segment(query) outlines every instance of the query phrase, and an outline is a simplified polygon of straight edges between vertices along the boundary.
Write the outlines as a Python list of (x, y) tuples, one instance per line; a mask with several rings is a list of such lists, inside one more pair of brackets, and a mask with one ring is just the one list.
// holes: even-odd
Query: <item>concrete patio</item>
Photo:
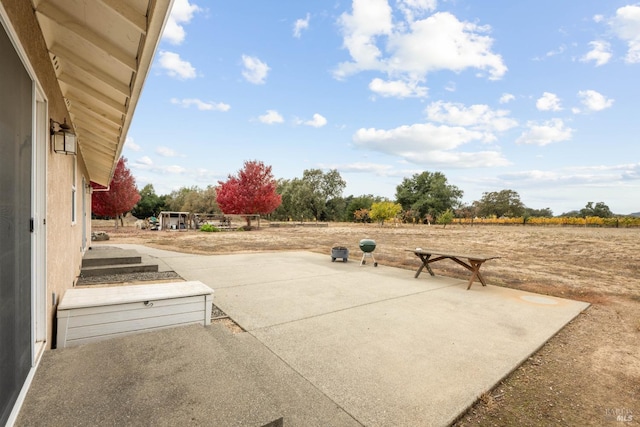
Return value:
[(415, 280), (412, 271), (388, 267), (359, 266), (358, 260), (332, 263), (330, 256), (304, 252), (260, 253), (206, 256), (184, 254), (131, 245), (117, 245), (156, 259), (188, 280), (200, 280), (215, 290), (214, 303), (247, 332), (235, 334), (221, 324), (182, 327), (131, 336), (45, 353), (16, 425), (165, 425), (262, 426), (282, 417), (284, 426), (437, 426), (450, 424), (484, 392), (492, 388), (589, 304), (476, 283), (467, 292), (466, 281), (425, 274)]

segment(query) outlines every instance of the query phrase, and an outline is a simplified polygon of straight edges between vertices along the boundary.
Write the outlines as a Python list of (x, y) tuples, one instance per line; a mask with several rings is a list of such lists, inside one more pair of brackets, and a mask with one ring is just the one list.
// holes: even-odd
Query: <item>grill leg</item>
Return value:
[(374, 263), (374, 267), (377, 267), (378, 264), (372, 252), (363, 252), (363, 255), (360, 264), (360, 266), (367, 264), (365, 258), (370, 257), (371, 257)]

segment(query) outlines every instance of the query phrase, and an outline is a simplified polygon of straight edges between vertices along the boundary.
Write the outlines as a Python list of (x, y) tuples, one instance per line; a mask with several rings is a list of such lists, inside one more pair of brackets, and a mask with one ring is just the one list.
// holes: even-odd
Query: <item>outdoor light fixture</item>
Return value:
[(62, 124), (51, 119), (50, 124), (51, 139), (54, 151), (54, 152), (75, 155), (77, 150), (76, 137), (71, 128), (66, 122), (66, 118)]

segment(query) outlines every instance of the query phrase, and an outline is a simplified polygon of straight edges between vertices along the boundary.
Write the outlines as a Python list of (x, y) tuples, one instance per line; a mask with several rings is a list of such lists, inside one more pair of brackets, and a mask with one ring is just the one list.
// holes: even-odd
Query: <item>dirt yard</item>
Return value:
[[(306, 250), (330, 255), (332, 246), (345, 246), (350, 249), (350, 262), (358, 262), (361, 256), (358, 243), (363, 238), (375, 239), (377, 245), (374, 254), (379, 264), (415, 270), (420, 261), (405, 249), (431, 247), (466, 253), (494, 254), (503, 257), (484, 264), (482, 271), (488, 284), (519, 289), (589, 302), (591, 306), (492, 390), (487, 390), (455, 426), (640, 425), (640, 229), (571, 228), (507, 226), (388, 226), (344, 224), (331, 224), (327, 227), (271, 227), (267, 224), (256, 230), (209, 233), (190, 231), (154, 231), (138, 230), (130, 226), (114, 231), (113, 222), (95, 222), (93, 231), (106, 231), (111, 235), (110, 243), (137, 243), (163, 249), (202, 254), (267, 251)], [(435, 274), (464, 278), (468, 278), (468, 271), (448, 261), (432, 264)]]

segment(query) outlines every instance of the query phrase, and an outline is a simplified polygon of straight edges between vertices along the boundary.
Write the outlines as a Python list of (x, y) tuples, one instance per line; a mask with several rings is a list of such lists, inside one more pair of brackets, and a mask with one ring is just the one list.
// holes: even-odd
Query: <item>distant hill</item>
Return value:
[(629, 216), (636, 217), (640, 217), (640, 212), (635, 212), (637, 213), (633, 213), (629, 214)]

